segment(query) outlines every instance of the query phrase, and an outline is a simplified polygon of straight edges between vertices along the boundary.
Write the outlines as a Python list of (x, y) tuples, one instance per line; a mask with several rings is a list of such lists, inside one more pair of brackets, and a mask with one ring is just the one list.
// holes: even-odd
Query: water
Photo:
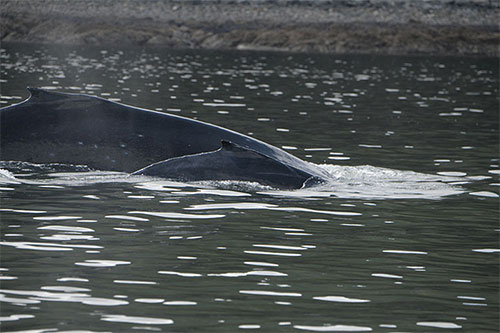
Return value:
[(0, 162), (1, 225), (0, 327), (1, 331), (60, 332), (74, 330), (96, 332), (234, 332), (243, 331), (280, 332), (302, 331), (377, 332), (496, 332), (499, 327), (498, 253), (499, 134), (498, 59), (344, 56), (186, 51), (32, 46), (3, 43), (1, 53), (2, 107), (27, 98), (26, 86), (89, 93), (136, 106), (174, 113), (221, 125), (269, 142), (325, 169), (332, 175), (328, 183), (308, 190), (279, 191), (256, 184), (204, 182), (188, 184), (68, 165)]

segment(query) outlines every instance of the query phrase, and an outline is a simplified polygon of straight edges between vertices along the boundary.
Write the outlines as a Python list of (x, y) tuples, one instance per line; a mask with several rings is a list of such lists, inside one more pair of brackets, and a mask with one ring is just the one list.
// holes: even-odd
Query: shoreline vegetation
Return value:
[(187, 0), (183, 1), (175, 0), (2, 0), (0, 15), (1, 42), (6, 42), (81, 45), (159, 46), (180, 49), (229, 49), (304, 52), (346, 54), (430, 55), (498, 56), (500, 32), (498, 20), (500, 9), (499, 0), (276, 0)]

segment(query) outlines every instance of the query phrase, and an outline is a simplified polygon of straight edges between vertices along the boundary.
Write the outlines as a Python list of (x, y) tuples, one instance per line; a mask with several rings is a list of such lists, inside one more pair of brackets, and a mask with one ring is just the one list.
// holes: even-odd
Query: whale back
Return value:
[(41, 163), (61, 163), (86, 165), (92, 168), (115, 171), (132, 172), (156, 162), (176, 157), (217, 150), (220, 146), (221, 141), (229, 141), (238, 145), (261, 153), (285, 164), (314, 174), (320, 173), (308, 163), (276, 147), (242, 134), (218, 126), (179, 116), (134, 107), (88, 95), (53, 92), (29, 87), (31, 95), (29, 99), (21, 103), (0, 109), (0, 159)]
[(261, 184), (284, 189), (293, 189), (302, 187), (313, 176), (306, 172), (284, 164), (272, 158), (260, 153), (227, 141), (222, 141), (219, 149), (215, 151), (171, 158), (167, 160), (156, 163), (135, 172), (136, 175), (146, 175), (185, 181), (203, 181), (216, 179), (219, 180), (242, 181), (258, 182)]

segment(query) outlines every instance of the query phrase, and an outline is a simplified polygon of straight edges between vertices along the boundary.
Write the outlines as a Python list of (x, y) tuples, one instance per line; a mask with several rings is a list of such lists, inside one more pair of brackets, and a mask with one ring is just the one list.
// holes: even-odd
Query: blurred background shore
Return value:
[(158, 46), (175, 48), (230, 49), (330, 53), (352, 53), (422, 55), (464, 55), (499, 56), (499, 0), (345, 0), (287, 1), (283, 0), (267, 1), (258, 0), (234, 1), (113, 0), (2, 0), (0, 16), (1, 40), (13, 42), (90, 45), (119, 45)]

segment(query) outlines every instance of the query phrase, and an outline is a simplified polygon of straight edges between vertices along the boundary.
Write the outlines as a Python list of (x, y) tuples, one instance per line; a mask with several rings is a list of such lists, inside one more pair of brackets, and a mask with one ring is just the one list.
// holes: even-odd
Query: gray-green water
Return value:
[(253, 184), (218, 183), (186, 184), (64, 165), (39, 165), (1, 161), (0, 331), (56, 332), (71, 331), (110, 332), (228, 332), (249, 331), (274, 332), (311, 331), (360, 332), (497, 332), (499, 325), (499, 118), (498, 59), (343, 56), (184, 51), (145, 49), (66, 48), (3, 43), (1, 53), (1, 106), (9, 105), (27, 98), (26, 86), (88, 93), (146, 108), (161, 110), (214, 123), (254, 136), (325, 168), (332, 175), (329, 184), (308, 190), (278, 191)]

